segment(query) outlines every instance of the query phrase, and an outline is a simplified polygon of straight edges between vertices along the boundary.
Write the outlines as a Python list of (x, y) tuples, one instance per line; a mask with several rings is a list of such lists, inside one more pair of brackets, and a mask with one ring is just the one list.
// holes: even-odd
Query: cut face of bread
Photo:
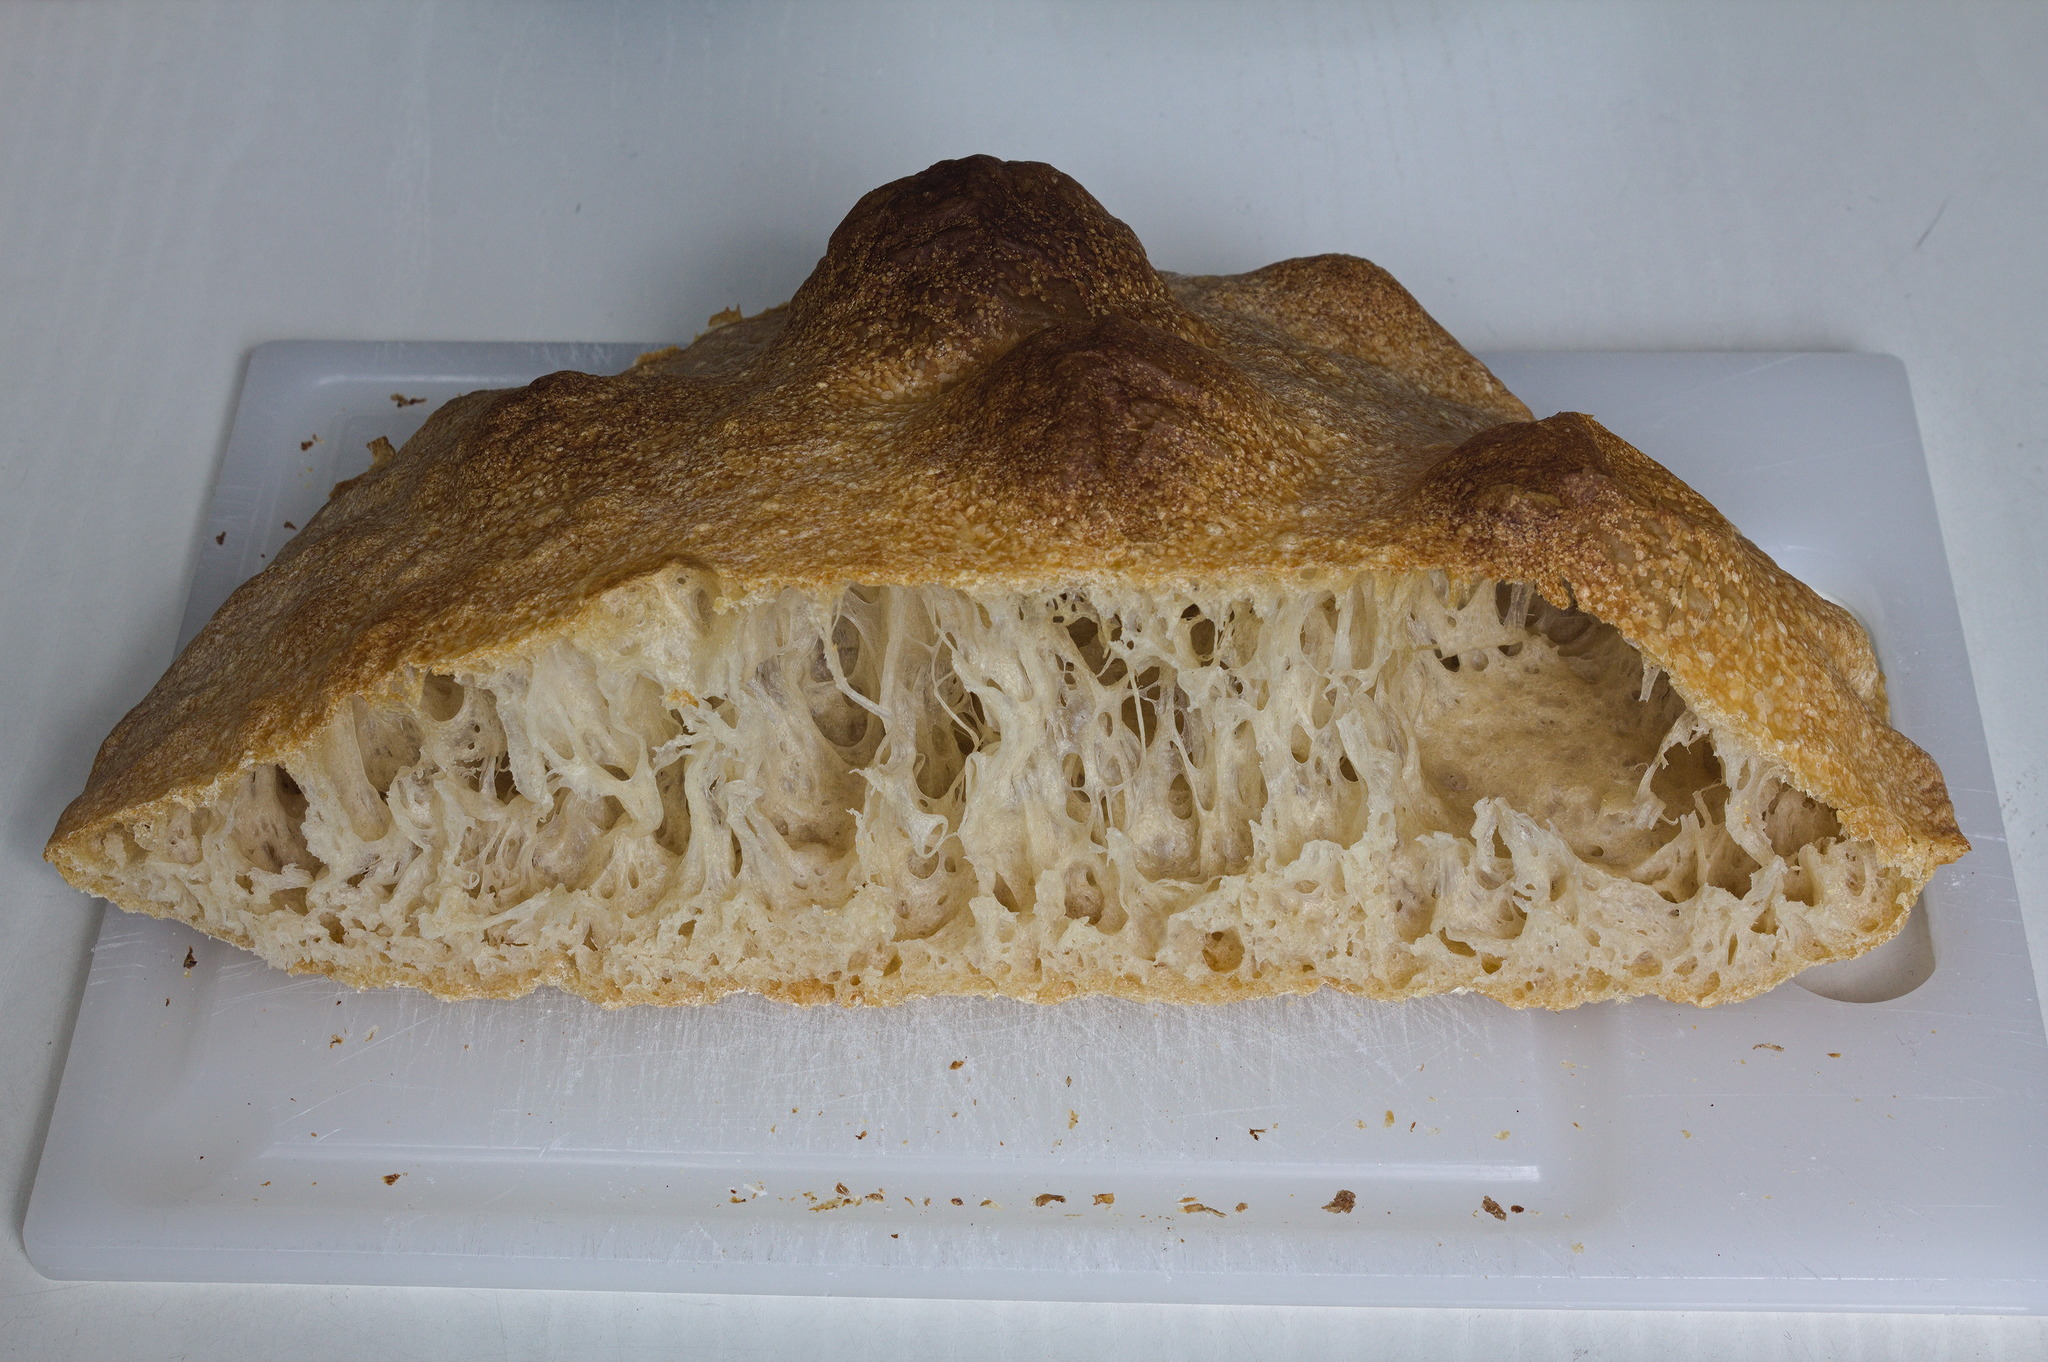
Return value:
[(778, 595), (718, 611), (711, 585), (684, 571), (609, 593), (577, 628), (484, 672), (413, 677), (402, 695), (349, 704), (300, 751), (245, 773), (217, 802), (112, 832), (109, 850), (153, 906), (251, 946), (272, 962), (457, 995), (519, 993), (546, 981), (606, 1002), (696, 1001), (741, 988), (799, 1000), (876, 1001), (984, 990), (1049, 1001), (1084, 991), (1209, 1001), (1331, 985), (1385, 998), (1468, 988), (1517, 1004), (1650, 993), (1708, 1003), (1742, 995), (1885, 929), (1898, 914), (1896, 877), (1771, 763), (1703, 723), (1613, 628), (1505, 582), (1451, 583), (1442, 573), (1369, 574), (1317, 589), (983, 591), (889, 587)]
[(1641, 993), (1706, 1004), (1746, 996), (1893, 935), (1934, 869), (1967, 850), (1935, 763), (1889, 724), (1877, 661), (1857, 622), (1780, 570), (1692, 489), (1583, 414), (1532, 415), (1381, 269), (1349, 256), (1309, 257), (1226, 278), (1161, 274), (1126, 226), (1051, 167), (970, 157), (864, 196), (793, 300), (605, 377), (566, 373), (449, 402), (400, 450), (349, 483), (215, 618), (109, 738), (44, 853), (73, 882), (130, 909), (183, 919), (285, 967), (457, 996), (510, 996), (547, 982), (604, 1003), (703, 1001), (739, 988), (799, 1001), (890, 1001), (939, 992), (1212, 1001), (1333, 986), (1387, 999), (1469, 988), (1516, 1005), (1558, 1006)]

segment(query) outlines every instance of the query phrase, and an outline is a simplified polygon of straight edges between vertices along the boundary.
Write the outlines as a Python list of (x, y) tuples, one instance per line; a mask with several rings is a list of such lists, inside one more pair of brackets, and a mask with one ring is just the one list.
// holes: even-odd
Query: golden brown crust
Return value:
[(301, 746), (349, 695), (383, 693), (412, 671), (451, 671), (563, 627), (605, 590), (679, 562), (712, 569), (735, 598), (789, 586), (1306, 579), (1379, 567), (1526, 580), (1615, 624), (1702, 714), (1774, 759), (1915, 884), (1966, 848), (1933, 761), (1886, 723), (1874, 659), (1856, 624), (1775, 566), (1684, 483), (1582, 415), (1530, 422), (1527, 410), (1378, 267), (1341, 255), (1287, 261), (1241, 277), (1177, 278), (1152, 269), (1133, 233), (1057, 170), (978, 157), (943, 163), (863, 197), (788, 307), (711, 331), (686, 350), (657, 352), (615, 379), (557, 373), (516, 391), (476, 393), (444, 406), (400, 453), (346, 484), (266, 570), (237, 591), (143, 702), (116, 727), (45, 853), (76, 880), (99, 887), (86, 846), (111, 823), (172, 797), (195, 803), (233, 774)]

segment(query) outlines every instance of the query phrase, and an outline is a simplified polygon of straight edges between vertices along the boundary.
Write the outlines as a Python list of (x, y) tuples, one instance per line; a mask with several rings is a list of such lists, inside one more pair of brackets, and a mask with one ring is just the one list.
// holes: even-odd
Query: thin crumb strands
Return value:
[(1506, 1001), (1552, 1005), (1647, 991), (1704, 1002), (1744, 995), (1883, 932), (1899, 911), (1892, 877), (1768, 764), (1706, 729), (1614, 630), (1513, 584), (1452, 584), (1438, 574), (1370, 574), (1323, 592), (990, 591), (860, 587), (713, 609), (710, 582), (679, 572), (614, 590), (573, 633), (488, 674), (422, 677), (404, 702), (353, 702), (284, 765), (252, 769), (221, 803), (115, 833), (107, 852), (149, 906), (249, 944), (275, 963), (418, 984), (446, 994), (516, 992), (551, 981), (608, 1002), (701, 1000), (735, 988), (850, 1002), (991, 989), (1041, 999), (1095, 990), (1225, 998), (1332, 984), (1383, 997), (1473, 988)]

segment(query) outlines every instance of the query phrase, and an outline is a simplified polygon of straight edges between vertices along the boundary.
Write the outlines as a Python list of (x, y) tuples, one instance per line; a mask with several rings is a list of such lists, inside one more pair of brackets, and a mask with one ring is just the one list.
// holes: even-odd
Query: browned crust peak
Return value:
[(562, 627), (604, 590), (676, 563), (714, 571), (728, 596), (857, 582), (974, 585), (1298, 578), (1388, 567), (1527, 580), (1618, 625), (1710, 721), (1730, 724), (1918, 881), (1965, 847), (1934, 763), (1885, 723), (1875, 665), (1860, 628), (1781, 571), (1671, 474), (1580, 415), (1539, 422), (1380, 268), (1346, 255), (1286, 261), (1246, 275), (1187, 279), (1153, 270), (1133, 232), (1052, 167), (975, 157), (943, 163), (863, 197), (791, 303), (605, 378), (566, 373), (449, 402), (396, 457), (349, 481), (265, 571), (243, 586), (104, 744), (85, 791), (64, 813), (46, 854), (77, 880), (103, 885), (90, 844), (99, 829), (166, 799), (197, 800), (231, 774), (299, 747), (348, 696), (385, 691), (412, 671), (452, 671)]

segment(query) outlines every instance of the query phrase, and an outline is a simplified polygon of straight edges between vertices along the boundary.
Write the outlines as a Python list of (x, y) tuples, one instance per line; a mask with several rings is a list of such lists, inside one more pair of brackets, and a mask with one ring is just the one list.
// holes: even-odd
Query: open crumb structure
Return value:
[(1769, 762), (1711, 733), (1613, 628), (1505, 582), (1452, 583), (1440, 574), (1374, 575), (1311, 593), (1002, 592), (885, 588), (798, 593), (720, 612), (705, 584), (675, 573), (611, 594), (585, 628), (486, 674), (417, 676), (405, 697), (350, 704), (292, 759), (248, 771), (224, 800), (120, 831), (117, 858), (162, 910), (246, 943), (274, 962), (349, 972), (367, 944), (407, 980), (445, 994), (518, 993), (544, 980), (612, 1002), (698, 1000), (745, 988), (798, 1000), (889, 1001), (931, 993), (993, 991), (1049, 1001), (1085, 990), (1212, 1000), (1332, 985), (1388, 998), (1468, 986), (1510, 1002), (1650, 992), (1709, 1001), (1771, 966), (1835, 955), (1895, 910), (1884, 868)]

